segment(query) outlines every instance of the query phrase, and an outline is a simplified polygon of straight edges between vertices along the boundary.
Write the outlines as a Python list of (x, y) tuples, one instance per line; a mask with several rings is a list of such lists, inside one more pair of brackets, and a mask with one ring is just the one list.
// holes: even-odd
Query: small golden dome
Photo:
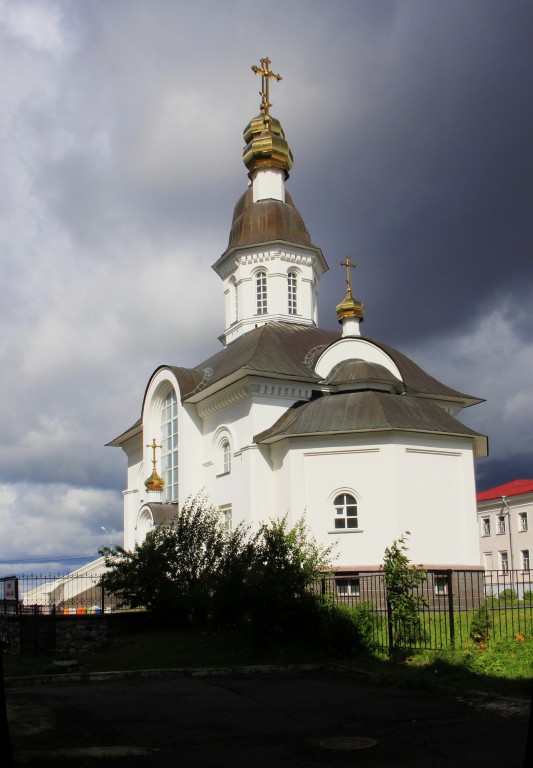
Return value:
[(353, 298), (350, 288), (343, 301), (336, 306), (336, 311), (339, 319), (339, 323), (342, 323), (345, 318), (358, 317), (362, 320), (364, 317), (364, 304), (361, 302)]
[(250, 174), (257, 169), (270, 167), (282, 169), (285, 173), (285, 178), (289, 178), (289, 172), (293, 164), (293, 156), (283, 131), (281, 124), (278, 120), (267, 115), (261, 114), (251, 120), (244, 130), (243, 137), (246, 144), (243, 151), (243, 161)]
[(154, 469), (151, 475), (145, 482), (145, 486), (148, 491), (156, 491), (158, 492), (163, 490), (165, 484), (163, 479), (159, 476), (154, 467)]
[(339, 262), (341, 266), (346, 267), (347, 273), (346, 281), (347, 287), (346, 297), (336, 307), (339, 323), (343, 323), (345, 319), (356, 317), (362, 321), (364, 318), (364, 306), (362, 302), (353, 298), (351, 286), (351, 275), (350, 270), (358, 266), (351, 262), (350, 256), (347, 256), (345, 261)]

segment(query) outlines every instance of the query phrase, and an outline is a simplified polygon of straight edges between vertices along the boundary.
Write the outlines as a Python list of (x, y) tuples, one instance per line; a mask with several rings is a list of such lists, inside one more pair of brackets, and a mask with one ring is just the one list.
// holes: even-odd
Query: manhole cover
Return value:
[(377, 742), (373, 739), (364, 737), (355, 737), (347, 736), (345, 737), (336, 737), (325, 739), (320, 742), (320, 746), (326, 749), (344, 751), (370, 748), (376, 745)]

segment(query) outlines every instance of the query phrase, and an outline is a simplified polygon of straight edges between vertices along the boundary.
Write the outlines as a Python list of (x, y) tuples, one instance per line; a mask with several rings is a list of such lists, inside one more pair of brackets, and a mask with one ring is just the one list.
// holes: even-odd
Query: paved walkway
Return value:
[(369, 766), (375, 768), (472, 766), (518, 768), (523, 766), (529, 719), (528, 703), (459, 700), (443, 696), (381, 687), (342, 673), (314, 672), (292, 676), (265, 676), (173, 677), (129, 679), (119, 678), (97, 682), (52, 684), (7, 688), (6, 693), (15, 764), (43, 768), (61, 766), (93, 766), (179, 768), (309, 768)]

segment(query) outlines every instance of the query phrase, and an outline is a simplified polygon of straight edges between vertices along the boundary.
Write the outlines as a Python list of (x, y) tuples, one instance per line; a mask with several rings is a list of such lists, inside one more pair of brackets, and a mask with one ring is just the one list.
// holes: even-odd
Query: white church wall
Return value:
[[(383, 560), (385, 548), (406, 531), (410, 531), (409, 554), (412, 561), (438, 565), (477, 564), (475, 529), (476, 523), (472, 448), (469, 441), (451, 440), (420, 436), (408, 438), (388, 434), (351, 438), (324, 438), (312, 441), (312, 448), (303, 440), (281, 441), (271, 447), (275, 507), (279, 516), (289, 512), (289, 520), (293, 524), (303, 513), (316, 539), (325, 546), (335, 543), (338, 554), (334, 564), (340, 566), (378, 566)], [(340, 532), (334, 528), (333, 500), (340, 493), (349, 493), (357, 499), (359, 528)]]
[(476, 545), (476, 515), (474, 470), (472, 446), (468, 440), (428, 438), (408, 441), (396, 446), (401, 531), (410, 530), (409, 552), (411, 561), (437, 565), (477, 565), (479, 557)]
[(402, 380), (399, 370), (393, 360), (382, 350), (371, 342), (361, 338), (347, 337), (349, 338), (343, 338), (329, 346), (322, 354), (317, 361), (315, 368), (316, 373), (322, 378), (326, 378), (331, 371), (338, 363), (352, 359), (360, 359), (372, 363), (377, 363), (382, 365), (390, 371), (397, 379)]

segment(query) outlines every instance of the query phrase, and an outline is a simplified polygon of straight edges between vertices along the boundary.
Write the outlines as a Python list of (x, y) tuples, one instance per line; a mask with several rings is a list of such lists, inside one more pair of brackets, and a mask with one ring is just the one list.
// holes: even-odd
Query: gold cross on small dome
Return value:
[(347, 275), (346, 282), (348, 287), (348, 291), (351, 292), (351, 276), (350, 269), (355, 269), (357, 266), (357, 264), (351, 262), (350, 256), (348, 254), (345, 261), (341, 261), (340, 264), (341, 266), (345, 266), (347, 271)]
[(251, 68), (255, 74), (261, 74), (262, 80), (261, 90), (259, 93), (262, 98), (260, 110), (263, 114), (266, 123), (270, 121), (269, 109), (272, 105), (269, 100), (269, 82), (272, 77), (278, 82), (282, 80), (281, 76), (270, 71), (269, 67), (271, 62), (268, 57), (260, 59), (261, 67), (254, 65)]

